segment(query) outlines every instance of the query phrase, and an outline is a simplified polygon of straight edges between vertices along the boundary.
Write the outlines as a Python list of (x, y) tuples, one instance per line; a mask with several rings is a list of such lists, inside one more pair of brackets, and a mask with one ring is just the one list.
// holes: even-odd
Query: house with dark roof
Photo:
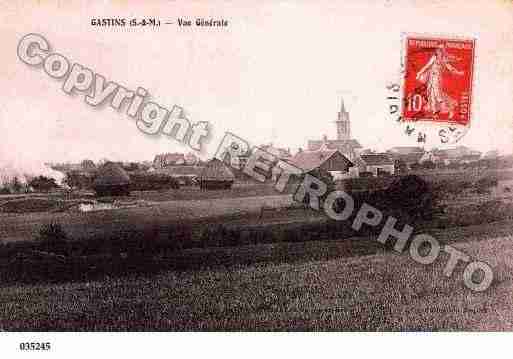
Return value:
[(288, 162), (301, 169), (305, 174), (317, 169), (321, 169), (330, 172), (335, 179), (347, 177), (350, 168), (355, 165), (343, 154), (338, 150), (333, 150), (303, 151), (297, 152)]
[(368, 172), (373, 174), (373, 176), (390, 175), (394, 175), (395, 171), (394, 161), (389, 154), (385, 153), (373, 153), (371, 154), (364, 154), (360, 156), (361, 161), (362, 159), (363, 168), (360, 168), (360, 172)]

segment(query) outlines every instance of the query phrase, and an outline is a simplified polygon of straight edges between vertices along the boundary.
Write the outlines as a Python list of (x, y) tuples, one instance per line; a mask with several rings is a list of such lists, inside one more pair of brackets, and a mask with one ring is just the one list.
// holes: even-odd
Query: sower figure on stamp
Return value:
[(457, 70), (450, 63), (458, 59), (446, 53), (444, 45), (440, 45), (435, 51), (434, 55), (429, 60), (425, 66), (416, 74), (416, 79), (426, 85), (427, 102), (424, 109), (431, 112), (435, 115), (442, 113), (448, 113), (450, 119), (453, 119), (454, 114), (454, 110), (457, 105), (457, 101), (449, 96), (443, 89), (442, 84), (442, 78), (445, 71), (461, 76), (465, 72)]

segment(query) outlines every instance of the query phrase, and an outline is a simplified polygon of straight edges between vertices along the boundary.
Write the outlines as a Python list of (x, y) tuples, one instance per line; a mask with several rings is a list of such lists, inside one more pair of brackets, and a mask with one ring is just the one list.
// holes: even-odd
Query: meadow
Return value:
[[(471, 183), (464, 188), (444, 182), (437, 188), (439, 209), (432, 218), (415, 218), (415, 231), (431, 234), (441, 242), (453, 244), (479, 260), (487, 261), (497, 274), (491, 288), (483, 293), (473, 293), (463, 286), (460, 267), (451, 278), (444, 277), (442, 271), (447, 258), (442, 258), (429, 267), (418, 264), (405, 255), (397, 255), (375, 240), (378, 231), (368, 229), (355, 233), (348, 223), (331, 221), (321, 214), (294, 203), (290, 195), (268, 195), (269, 187), (253, 186), (228, 192), (219, 191), (201, 192), (191, 189), (188, 198), (186, 190), (178, 200), (176, 191), (136, 192), (129, 200), (146, 200), (145, 206), (85, 213), (70, 209), (41, 212), (39, 207), (32, 213), (0, 213), (0, 234), (3, 240), (0, 249), (0, 328), (6, 330), (379, 330), (442, 330), (513, 329), (508, 312), (511, 306), (508, 294), (511, 290), (510, 250), (513, 233), (513, 204), (509, 195), (499, 196), (476, 192), (472, 185), (479, 177), (459, 179)], [(86, 193), (65, 200), (57, 195), (34, 195), (29, 198), (75, 201), (90, 198)], [(45, 227), (62, 234), (62, 240), (49, 242), (40, 236)], [(407, 215), (399, 218), (401, 223), (414, 219)]]
[[(471, 292), (463, 286), (460, 266), (449, 279), (441, 274), (447, 258), (442, 257), (432, 265), (426, 266), (412, 261), (409, 256), (383, 252), (367, 255), (332, 259), (308, 258), (311, 252), (330, 253), (330, 247), (324, 242), (317, 242), (295, 251), (306, 256), (305, 260), (286, 263), (265, 263), (245, 265), (220, 266), (198, 270), (182, 271), (169, 271), (149, 276), (108, 277), (98, 281), (73, 282), (60, 284), (16, 285), (4, 287), (0, 290), (1, 314), (0, 326), (5, 330), (295, 330), (414, 330), (513, 330), (512, 305), (511, 243), (513, 239), (511, 235), (476, 241), (472, 236), (472, 229), (459, 231), (452, 230), (447, 236), (458, 248), (475, 257), (490, 263), (495, 271), (495, 279), (488, 291), (480, 293)], [(474, 229), (492, 237), (512, 229), (509, 222), (494, 223)], [(258, 245), (245, 248), (249, 255), (263, 250)], [(445, 238), (445, 231), (440, 231), (437, 238)]]

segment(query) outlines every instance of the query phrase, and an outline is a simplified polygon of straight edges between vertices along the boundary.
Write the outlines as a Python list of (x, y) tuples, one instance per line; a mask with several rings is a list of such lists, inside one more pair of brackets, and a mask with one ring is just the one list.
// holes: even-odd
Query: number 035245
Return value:
[(23, 351), (47, 351), (51, 349), (51, 343), (49, 342), (21, 342), (19, 345), (19, 349)]

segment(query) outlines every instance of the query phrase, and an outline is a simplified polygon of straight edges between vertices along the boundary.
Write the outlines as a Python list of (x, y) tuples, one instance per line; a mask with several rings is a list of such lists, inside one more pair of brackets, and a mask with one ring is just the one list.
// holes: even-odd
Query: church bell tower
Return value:
[(341, 101), (341, 107), (339, 113), (338, 111), (338, 116), (337, 121), (335, 121), (337, 129), (337, 140), (347, 140), (351, 139), (350, 122), (349, 117), (349, 113), (346, 111), (343, 99)]

